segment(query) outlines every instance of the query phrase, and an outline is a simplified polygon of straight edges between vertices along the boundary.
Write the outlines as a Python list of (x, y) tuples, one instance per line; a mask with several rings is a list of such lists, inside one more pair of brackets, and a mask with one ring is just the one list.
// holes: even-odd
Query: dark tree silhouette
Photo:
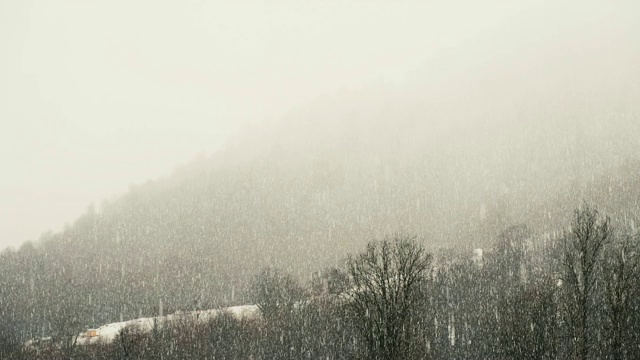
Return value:
[(252, 298), (260, 310), (266, 321), (273, 321), (291, 312), (296, 302), (300, 301), (304, 296), (304, 290), (298, 283), (298, 282), (289, 275), (275, 268), (267, 267), (260, 272), (256, 277), (252, 286), (251, 293)]
[(570, 334), (573, 357), (584, 360), (589, 359), (594, 341), (593, 331), (595, 315), (592, 311), (596, 293), (596, 283), (601, 273), (601, 265), (603, 258), (603, 251), (606, 245), (610, 241), (612, 233), (609, 217), (604, 217), (594, 208), (585, 203), (582, 207), (575, 210), (570, 232), (565, 235), (562, 244), (562, 285), (565, 296), (564, 300), (565, 318)]
[(627, 234), (615, 239), (606, 251), (606, 258), (603, 264), (605, 300), (606, 305), (604, 309), (608, 334), (607, 352), (612, 359), (623, 359), (625, 345), (630, 342), (629, 337), (626, 330), (631, 327), (634, 310), (632, 301), (639, 294), (638, 271), (640, 266), (639, 239), (637, 234)]
[(431, 258), (413, 237), (396, 237), (392, 239), (386, 239), (382, 241), (369, 243), (365, 251), (359, 255), (350, 257), (348, 263), (348, 270), (354, 286), (347, 293), (350, 299), (348, 306), (352, 312), (355, 323), (366, 345), (369, 359), (391, 360), (396, 359), (407, 359), (407, 355), (403, 351), (410, 348), (409, 327), (410, 314), (419, 300), (419, 288), (430, 267)]

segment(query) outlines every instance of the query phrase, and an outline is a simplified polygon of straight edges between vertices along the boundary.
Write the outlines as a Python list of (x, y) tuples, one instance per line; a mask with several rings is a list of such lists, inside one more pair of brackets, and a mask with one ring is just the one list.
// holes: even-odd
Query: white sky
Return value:
[(532, 43), (549, 41), (563, 28), (582, 22), (630, 23), (629, 8), (640, 9), (630, 1), (594, 2), (560, 1), (306, 1), (178, 0), (172, 1), (0, 0), (0, 248), (15, 246), (49, 229), (58, 230), (78, 217), (88, 205), (127, 191), (129, 185), (168, 174), (173, 168), (202, 152), (213, 153), (228, 137), (250, 123), (276, 117), (323, 94), (333, 94), (343, 89), (357, 89), (379, 81), (400, 82), (439, 52), (467, 46), (476, 38), (502, 34), (496, 48), (504, 51), (504, 42), (520, 42), (521, 37)]

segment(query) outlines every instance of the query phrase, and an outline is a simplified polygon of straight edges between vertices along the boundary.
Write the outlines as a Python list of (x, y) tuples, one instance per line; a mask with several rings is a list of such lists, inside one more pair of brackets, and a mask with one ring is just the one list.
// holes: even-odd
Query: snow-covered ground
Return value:
[(96, 329), (96, 336), (88, 336), (88, 332), (83, 332), (78, 338), (78, 344), (85, 345), (99, 343), (112, 343), (122, 328), (129, 327), (141, 332), (150, 332), (153, 328), (155, 323), (159, 326), (182, 320), (192, 320), (197, 322), (204, 323), (216, 317), (225, 312), (230, 314), (239, 320), (246, 319), (257, 319), (260, 315), (260, 311), (256, 305), (245, 305), (219, 309), (184, 312), (178, 312), (166, 316), (158, 317), (142, 318), (121, 322), (106, 324)]
[[(152, 331), (154, 324), (161, 326), (178, 321), (195, 321), (200, 323), (204, 323), (224, 313), (228, 313), (238, 320), (251, 319), (256, 319), (260, 317), (260, 311), (256, 305), (244, 305), (220, 309), (216, 309), (184, 312), (180, 311), (166, 316), (143, 318), (120, 322), (105, 324), (94, 330), (94, 336), (90, 336), (89, 329), (79, 334), (77, 341), (77, 345), (106, 344), (113, 342), (122, 329), (129, 328), (144, 333)], [(24, 345), (28, 346), (36, 345), (32, 339)], [(42, 342), (51, 339), (41, 339)]]

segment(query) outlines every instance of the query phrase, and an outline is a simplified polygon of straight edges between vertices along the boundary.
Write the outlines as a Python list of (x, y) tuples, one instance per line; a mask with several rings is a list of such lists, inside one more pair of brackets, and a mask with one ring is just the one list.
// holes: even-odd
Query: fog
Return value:
[(640, 359), (640, 137), (640, 1), (594, 1), (326, 1), (159, 1), (0, 1), (0, 359), (354, 359)]
[[(168, 175), (174, 167), (192, 159), (198, 154), (213, 154), (233, 137), (254, 131), (262, 140), (273, 122), (325, 97), (349, 100), (355, 94), (360, 110), (388, 100), (386, 95), (403, 98), (395, 104), (413, 104), (427, 98), (434, 103), (449, 103), (447, 109), (477, 109), (479, 103), (500, 111), (527, 97), (527, 103), (545, 106), (559, 94), (578, 100), (576, 104), (592, 106), (594, 101), (607, 104), (608, 96), (625, 98), (638, 93), (638, 64), (640, 60), (640, 7), (634, 1), (552, 1), (424, 2), (350, 1), (346, 2), (252, 1), (192, 1), (120, 1), (98, 2), (68, 1), (4, 1), (0, 3), (0, 143), (0, 247), (16, 246), (50, 229), (57, 231), (83, 213), (88, 206), (127, 192), (129, 186)], [(454, 115), (462, 128), (479, 117)], [(413, 108), (412, 116), (420, 115), (430, 122), (428, 110)]]

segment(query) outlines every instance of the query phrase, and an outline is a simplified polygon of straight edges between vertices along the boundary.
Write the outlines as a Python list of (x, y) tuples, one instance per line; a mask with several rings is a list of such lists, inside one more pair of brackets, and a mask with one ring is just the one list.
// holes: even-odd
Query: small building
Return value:
[(86, 333), (86, 336), (89, 338), (95, 337), (99, 336), (99, 333), (97, 329), (88, 329)]

